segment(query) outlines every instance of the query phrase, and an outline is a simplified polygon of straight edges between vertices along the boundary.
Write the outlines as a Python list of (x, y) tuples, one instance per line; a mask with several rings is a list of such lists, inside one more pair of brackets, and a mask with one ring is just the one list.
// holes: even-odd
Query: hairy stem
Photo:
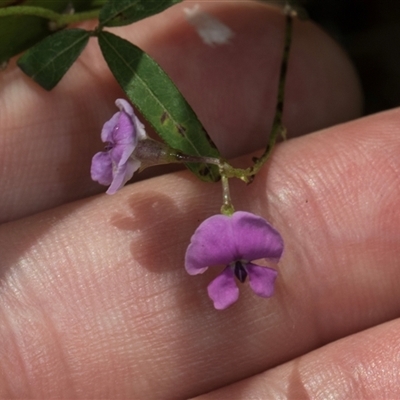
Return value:
[(61, 27), (69, 24), (83, 21), (98, 18), (100, 9), (97, 9), (83, 12), (68, 14), (58, 13), (49, 9), (43, 7), (27, 6), (12, 6), (10, 7), (0, 8), (0, 17), (13, 16), (19, 16), (23, 15), (28, 16), (33, 16), (43, 18), (53, 22), (56, 28), (60, 28)]
[(282, 122), (284, 102), (285, 88), (286, 79), (290, 49), (292, 40), (293, 20), (291, 10), (286, 10), (286, 19), (285, 38), (283, 55), (280, 68), (279, 84), (275, 114), (267, 146), (262, 156), (255, 160), (254, 166), (249, 169), (249, 175), (255, 175), (260, 169), (269, 157), (276, 143), (278, 136), (282, 134), (282, 138), (286, 138), (286, 130)]
[(293, 10), (289, 7), (285, 9), (286, 18), (285, 39), (283, 55), (280, 70), (279, 82), (277, 100), (275, 114), (269, 139), (265, 150), (261, 157), (254, 159), (254, 165), (246, 169), (235, 168), (226, 162), (221, 160), (221, 169), (227, 178), (237, 178), (242, 180), (247, 183), (251, 183), (254, 177), (269, 158), (276, 143), (278, 136), (281, 135), (285, 138), (286, 130), (282, 122), (284, 99), (285, 86), (289, 55), (292, 38)]
[(229, 185), (229, 179), (224, 172), (222, 168), (220, 169), (221, 177), (222, 189), (223, 199), (223, 203), (221, 207), (221, 213), (225, 215), (230, 216), (234, 213), (234, 208), (231, 201)]

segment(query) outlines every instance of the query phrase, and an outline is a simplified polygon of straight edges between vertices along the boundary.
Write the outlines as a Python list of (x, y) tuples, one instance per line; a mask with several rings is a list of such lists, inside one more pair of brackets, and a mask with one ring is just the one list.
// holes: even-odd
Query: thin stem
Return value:
[(225, 175), (229, 178), (237, 178), (242, 180), (247, 183), (251, 183), (254, 177), (258, 172), (270, 156), (275, 145), (279, 134), (285, 137), (286, 131), (282, 122), (284, 99), (285, 86), (289, 55), (292, 37), (293, 11), (289, 6), (285, 10), (286, 17), (285, 40), (280, 72), (276, 109), (272, 127), (267, 146), (262, 156), (254, 160), (254, 165), (246, 169), (235, 168), (226, 162), (221, 163)]
[(231, 216), (234, 212), (234, 208), (231, 201), (229, 185), (229, 179), (225, 173), (224, 172), (222, 168), (220, 169), (222, 188), (223, 200), (223, 204), (221, 207), (221, 213), (225, 215)]
[(75, 23), (85, 21), (87, 20), (98, 19), (100, 9), (96, 9), (94, 10), (86, 11), (73, 14), (61, 14), (57, 24), (59, 26), (70, 25), (68, 24)]
[(78, 13), (70, 14), (66, 14), (58, 13), (49, 9), (43, 7), (27, 6), (12, 6), (10, 7), (0, 8), (0, 17), (13, 16), (19, 16), (23, 15), (28, 16), (34, 16), (39, 17), (50, 20), (54, 23), (57, 28), (73, 23), (79, 22), (91, 19), (96, 19), (99, 15), (99, 9), (92, 10)]
[(150, 138), (147, 138), (139, 141), (132, 154), (133, 159), (138, 160), (142, 163), (141, 169), (154, 165), (159, 165), (167, 163), (201, 163), (217, 165), (218, 166), (221, 177), (223, 200), (223, 204), (221, 208), (221, 213), (228, 215), (233, 215), (234, 209), (231, 200), (229, 186), (229, 178), (226, 172), (234, 168), (221, 159), (211, 157), (195, 156), (185, 154), (171, 147), (164, 143), (156, 141)]
[(286, 130), (282, 123), (284, 102), (285, 88), (286, 78), (288, 66), (288, 62), (292, 38), (293, 23), (292, 10), (288, 8), (286, 10), (285, 8), (286, 16), (285, 40), (282, 60), (281, 64), (277, 100), (275, 114), (269, 140), (265, 150), (261, 157), (255, 160), (255, 164), (249, 170), (251, 175), (255, 175), (260, 169), (269, 157), (276, 143), (279, 133), (284, 138), (286, 138)]

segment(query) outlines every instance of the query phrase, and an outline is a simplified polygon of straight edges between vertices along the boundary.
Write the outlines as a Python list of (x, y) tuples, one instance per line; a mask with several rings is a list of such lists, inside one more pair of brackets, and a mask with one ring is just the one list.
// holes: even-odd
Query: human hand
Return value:
[[(204, 398), (325, 398), (333, 394), (337, 397), (395, 397), (398, 393), (396, 361), (398, 310), (396, 295), (400, 217), (396, 207), (399, 196), (398, 126), (399, 112), (395, 110), (347, 123), (282, 143), (277, 148), (268, 165), (244, 191), (241, 181), (231, 186), (236, 207), (264, 216), (281, 232), (287, 246), (280, 264), (275, 296), (268, 300), (258, 298), (243, 287), (239, 303), (224, 312), (215, 311), (204, 290), (212, 275), (189, 277), (183, 267), (184, 253), (192, 234), (200, 222), (219, 210), (220, 186), (202, 183), (185, 171), (155, 176), (127, 186), (114, 196), (91, 196), (102, 189), (89, 176), (91, 156), (100, 148), (100, 126), (114, 113), (114, 99), (123, 95), (101, 59), (96, 43), (91, 43), (57, 88), (50, 93), (44, 92), (12, 66), (0, 75), (2, 190), (0, 217), (5, 222), (0, 228), (1, 257), (0, 276), (0, 397), (182, 399), (202, 394)], [(201, 5), (236, 31), (231, 45), (213, 48), (204, 45), (183, 19), (182, 4), (154, 17), (118, 31), (153, 55), (178, 85), (225, 156), (235, 157), (261, 148), (273, 114), (284, 21), (278, 12), (258, 4), (218, 2)], [(284, 120), (292, 137), (358, 117), (362, 105), (358, 84), (351, 66), (334, 43), (309, 22), (296, 22), (289, 68)], [(248, 154), (236, 163), (248, 163)]]

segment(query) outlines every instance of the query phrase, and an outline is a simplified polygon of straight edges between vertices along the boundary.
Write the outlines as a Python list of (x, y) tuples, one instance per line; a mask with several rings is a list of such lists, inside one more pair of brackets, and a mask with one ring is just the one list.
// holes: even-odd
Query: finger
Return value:
[[(53, 91), (48, 93), (41, 89), (14, 66), (0, 76), (1, 144), (0, 148), (2, 195), (0, 203), (0, 221), (12, 220), (105, 190), (91, 180), (89, 172), (92, 155), (101, 149), (100, 132), (102, 125), (115, 112), (114, 99), (123, 95), (101, 56), (96, 40), (92, 39), (77, 62)], [(128, 27), (117, 29), (117, 33), (123, 35), (146, 50), (164, 67), (190, 102), (224, 155), (231, 157), (264, 146), (274, 110), (279, 66), (283, 45), (284, 19), (280, 12), (257, 3), (241, 2), (203, 3), (203, 8), (222, 20), (236, 33), (229, 45), (214, 47), (206, 46), (185, 19), (182, 5), (172, 8), (164, 13)], [(360, 97), (358, 83), (350, 63), (335, 43), (311, 23), (297, 22), (295, 26), (293, 50), (289, 66), (288, 95), (285, 119), (292, 136), (355, 117), (360, 111)], [(153, 175), (161, 170), (152, 170)]]
[(278, 367), (224, 388), (196, 398), (197, 400), (228, 399), (234, 398), (253, 399), (326, 399), (330, 398), (341, 399), (394, 399), (400, 396), (398, 353), (400, 346), (400, 341), (398, 333), (400, 328), (400, 321), (396, 320), (359, 333), (330, 344)]
[(214, 310), (205, 290), (213, 275), (213, 271), (196, 277), (188, 276), (183, 267), (184, 254), (191, 235), (200, 222), (217, 211), (221, 195), (218, 185), (201, 183), (187, 172), (171, 174), (130, 185), (114, 196), (100, 196), (74, 203), (0, 227), (2, 250), (1, 324), (2, 354), (0, 360), (6, 393), (44, 397), (46, 391), (56, 397), (62, 394), (74, 398), (112, 393), (114, 398), (186, 398), (204, 393), (263, 371), (338, 339), (399, 316), (397, 289), (400, 271), (398, 254), (400, 214), (398, 210), (399, 188), (399, 109), (282, 143), (276, 150), (270, 164), (245, 191), (241, 181), (232, 187), (236, 209), (252, 211), (267, 218), (283, 235), (286, 247), (280, 264), (275, 296), (268, 300), (254, 296), (247, 286), (241, 287), (239, 303), (224, 312)]

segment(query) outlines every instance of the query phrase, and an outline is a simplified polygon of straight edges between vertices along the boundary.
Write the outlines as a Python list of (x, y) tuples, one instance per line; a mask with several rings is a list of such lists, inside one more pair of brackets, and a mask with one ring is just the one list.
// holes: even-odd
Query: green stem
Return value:
[(280, 72), (276, 109), (272, 127), (267, 146), (262, 156), (254, 160), (254, 165), (246, 169), (235, 168), (226, 162), (221, 160), (221, 164), (220, 168), (224, 173), (227, 178), (237, 178), (247, 183), (251, 183), (254, 177), (265, 163), (271, 154), (277, 140), (279, 134), (285, 137), (286, 131), (282, 122), (284, 99), (285, 86), (289, 55), (292, 37), (293, 14), (291, 8), (285, 9), (286, 17), (285, 40)]
[(290, 49), (292, 40), (293, 20), (291, 10), (286, 10), (286, 18), (285, 39), (283, 55), (281, 64), (277, 99), (275, 115), (268, 143), (262, 156), (255, 160), (254, 166), (249, 169), (250, 175), (255, 175), (262, 167), (269, 157), (276, 143), (278, 136), (280, 135), (284, 138), (286, 138), (286, 130), (282, 122), (284, 102), (285, 88), (286, 79)]
[(47, 19), (54, 22), (56, 27), (58, 28), (69, 24), (83, 21), (98, 18), (100, 9), (97, 9), (78, 13), (70, 14), (66, 14), (58, 13), (49, 9), (41, 7), (29, 6), (12, 6), (10, 7), (0, 8), (0, 17), (13, 16), (19, 16), (23, 15), (30, 16), (34, 16), (42, 18)]
[(234, 213), (234, 209), (233, 205), (231, 201), (229, 185), (229, 179), (225, 173), (224, 172), (223, 168), (220, 169), (223, 197), (223, 203), (221, 207), (221, 213), (225, 215), (230, 216)]

